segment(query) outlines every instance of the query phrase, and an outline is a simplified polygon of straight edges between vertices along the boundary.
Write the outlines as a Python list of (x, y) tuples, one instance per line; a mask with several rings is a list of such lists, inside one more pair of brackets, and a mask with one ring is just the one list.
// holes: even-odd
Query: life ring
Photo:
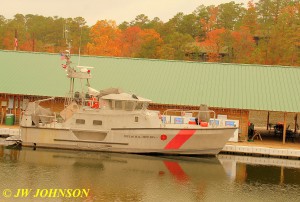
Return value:
[(88, 102), (88, 106), (90, 106), (92, 108), (99, 108), (99, 100), (98, 102), (97, 98), (93, 97), (92, 96)]

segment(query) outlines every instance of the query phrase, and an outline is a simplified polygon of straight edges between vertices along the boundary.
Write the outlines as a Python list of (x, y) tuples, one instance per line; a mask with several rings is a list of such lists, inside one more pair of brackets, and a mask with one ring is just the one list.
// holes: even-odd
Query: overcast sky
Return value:
[[(29, 14), (48, 16), (56, 16), (65, 18), (70, 17), (72, 18), (77, 17), (82, 17), (86, 20), (88, 25), (94, 25), (97, 20), (115, 20), (119, 24), (125, 21), (131, 22), (138, 14), (144, 14), (151, 19), (158, 17), (165, 22), (166, 22), (179, 12), (183, 12), (185, 14), (189, 14), (195, 10), (199, 5), (203, 5), (207, 6), (212, 5), (217, 5), (233, 1), (236, 3), (243, 3), (246, 7), (248, 0), (0, 0), (0, 15), (2, 15), (8, 19), (12, 19), (15, 14), (19, 13), (24, 15)], [(258, 0), (254, 0), (256, 3)]]

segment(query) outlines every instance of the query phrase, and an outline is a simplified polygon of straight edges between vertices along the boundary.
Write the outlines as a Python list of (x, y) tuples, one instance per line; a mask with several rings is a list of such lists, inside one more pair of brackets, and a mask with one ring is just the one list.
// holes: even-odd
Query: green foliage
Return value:
[(178, 60), (215, 61), (235, 63), (253, 63), (279, 65), (300, 65), (300, 0), (262, 0), (256, 1), (250, 0), (247, 5), (231, 2), (211, 6), (200, 5), (191, 13), (186, 14), (179, 12), (166, 22), (161, 21), (158, 17), (151, 19), (145, 14), (138, 15), (130, 22), (125, 21), (117, 26), (114, 22), (101, 20), (91, 27), (87, 26), (84, 18), (80, 17), (72, 18), (50, 17), (28, 14), (29, 15), (16, 14), (12, 20), (0, 15), (0, 49), (14, 50), (14, 39), (17, 34), (18, 42), (17, 51), (59, 52), (66, 49), (66, 41), (64, 30), (68, 30), (68, 39), (72, 41), (72, 53), (78, 53), (80, 48), (82, 54), (87, 54), (132, 57), (155, 58)]

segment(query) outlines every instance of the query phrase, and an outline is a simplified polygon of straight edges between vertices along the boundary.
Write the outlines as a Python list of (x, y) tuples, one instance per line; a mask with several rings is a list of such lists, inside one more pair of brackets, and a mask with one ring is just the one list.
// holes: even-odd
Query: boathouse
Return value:
[[(84, 56), (79, 57), (75, 55), (72, 59), (74, 65), (92, 66), (91, 73), (93, 77), (91, 81), (91, 86), (96, 89), (116, 87), (152, 100), (150, 108), (163, 111), (168, 108), (198, 109), (200, 104), (206, 104), (219, 115), (226, 115), (230, 119), (239, 120), (239, 137), (241, 141), (247, 139), (249, 116), (250, 111), (277, 112), (283, 112), (282, 120), (286, 120), (286, 114), (291, 113), (296, 117), (300, 110), (300, 68), (292, 67), (211, 63), (149, 59)], [(0, 113), (1, 121), (3, 125), (6, 113), (15, 114), (17, 122), (24, 98), (34, 100), (52, 96), (56, 97), (55, 102), (50, 106), (59, 109), (63, 108), (63, 99), (69, 87), (69, 81), (66, 76), (66, 72), (61, 67), (63, 62), (58, 54), (6, 51), (1, 50), (0, 55), (0, 67), (1, 71), (0, 86), (0, 96), (1, 108)]]

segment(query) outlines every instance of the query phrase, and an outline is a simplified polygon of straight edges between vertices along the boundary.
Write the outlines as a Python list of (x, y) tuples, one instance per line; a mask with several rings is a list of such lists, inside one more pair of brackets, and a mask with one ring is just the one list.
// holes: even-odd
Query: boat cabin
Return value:
[(109, 109), (116, 110), (134, 111), (137, 110), (147, 109), (151, 100), (140, 97), (133, 94), (123, 93), (119, 93), (121, 94), (111, 94), (103, 96), (100, 99), (104, 101), (104, 106), (100, 107), (105, 109), (106, 105), (105, 103), (109, 103), (108, 104)]

